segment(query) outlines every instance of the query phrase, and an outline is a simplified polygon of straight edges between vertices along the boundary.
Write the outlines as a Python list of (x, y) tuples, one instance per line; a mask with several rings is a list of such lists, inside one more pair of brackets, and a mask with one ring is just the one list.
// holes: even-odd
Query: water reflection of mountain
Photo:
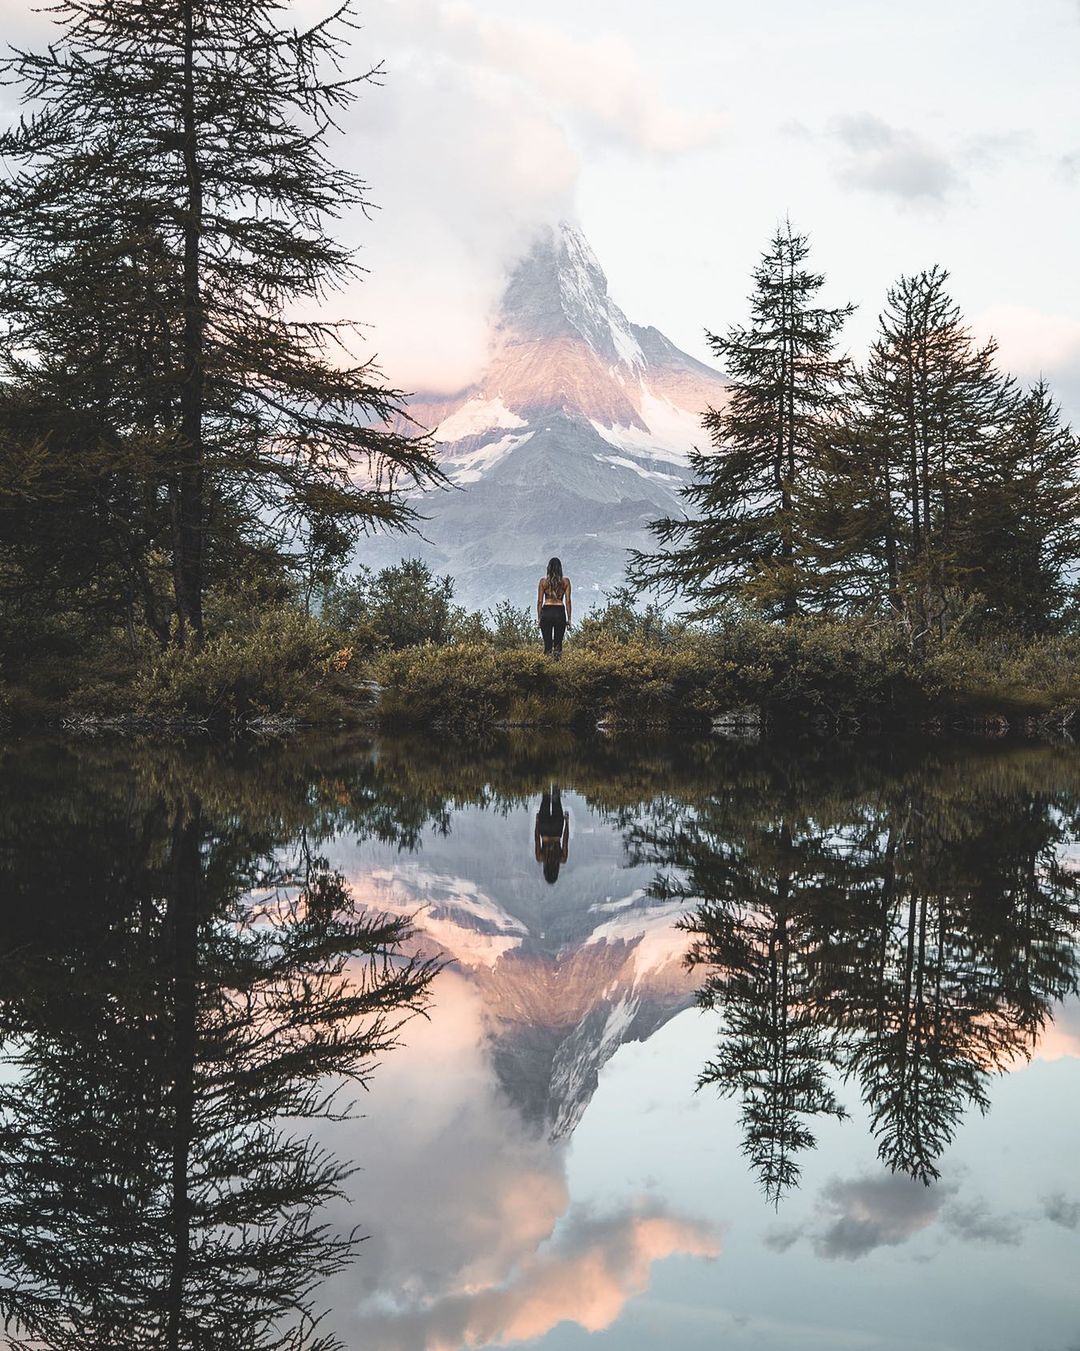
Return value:
[[(668, 1028), (665, 1053), (682, 1048), (654, 1105), (657, 1049), (635, 1046), (613, 1066), (572, 1148), (569, 1138), (618, 1048), (654, 1035), (701, 987), (718, 1044), (705, 1078), (738, 1100), (752, 1164), (774, 1199), (795, 1180), (823, 1120), (861, 1093), (886, 1166), (924, 1177), (946, 1174), (915, 1218), (925, 1230), (956, 1190), (950, 1135), (985, 1103), (990, 1075), (1031, 1051), (1077, 1053), (1054, 1002), (1076, 987), (1078, 766), (1073, 753), (1042, 748), (652, 746), (502, 744), (474, 757), (416, 744), (206, 749), (9, 747), (0, 771), (0, 1193), (0, 1305), (35, 1347), (331, 1347), (302, 1311), (325, 1305), (349, 1347), (404, 1351), (537, 1339), (566, 1319), (592, 1331), (608, 1327), (649, 1284), (653, 1264), (676, 1254), (719, 1255), (734, 1148), (706, 1094), (689, 1113), (699, 1019)], [(283, 1118), (320, 1110), (326, 1075), (365, 1074), (403, 1011), (424, 992), (400, 951), (404, 918), (416, 914), (420, 950), (450, 961), (433, 986), (430, 1010), (380, 1068), (362, 1121), (291, 1125)], [(693, 1182), (680, 1195), (617, 1189), (581, 1205), (574, 1161), (623, 1116), (628, 1138), (648, 1138), (647, 1107), (664, 1116), (637, 1178), (674, 1153)], [(543, 785), (557, 779), (573, 818), (568, 858), (552, 886), (536, 863), (532, 828)], [(858, 1176), (826, 1196), (892, 1206), (899, 1178)], [(627, 1064), (638, 1066), (634, 1098), (610, 1097)], [(349, 1265), (356, 1222), (371, 1239)], [(1046, 1223), (1072, 1217), (1068, 1195)], [(696, 1183), (720, 1176), (707, 1204)], [(790, 1232), (819, 1233), (812, 1217)]]
[(535, 800), (503, 805), (499, 813), (467, 808), (451, 815), (447, 835), (427, 838), (419, 857), (403, 859), (393, 849), (369, 843), (358, 852), (334, 853), (358, 893), (373, 910), (414, 916), (425, 947), (467, 972), (485, 1007), (492, 1063), (503, 1089), (530, 1126), (558, 1138), (572, 1133), (595, 1090), (601, 1068), (623, 1043), (645, 1039), (692, 1001), (694, 981), (684, 964), (686, 941), (675, 925), (686, 906), (654, 899), (648, 893), (654, 869), (630, 863), (619, 826), (592, 811), (582, 795), (563, 793), (572, 821), (572, 857), (555, 885), (546, 884), (531, 849)]

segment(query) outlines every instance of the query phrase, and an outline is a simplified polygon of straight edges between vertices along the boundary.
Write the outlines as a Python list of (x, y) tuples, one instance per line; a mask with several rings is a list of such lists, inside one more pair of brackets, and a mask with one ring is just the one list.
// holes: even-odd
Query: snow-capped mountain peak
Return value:
[(542, 228), (510, 274), (493, 323), (488, 365), (476, 384), (451, 396), (417, 396), (409, 409), (415, 421), (433, 430), (444, 472), (461, 493), (432, 492), (419, 506), (425, 520), (422, 540), (387, 539), (365, 545), (363, 562), (379, 567), (411, 552), (456, 580), (458, 599), (470, 607), (487, 608), (506, 598), (525, 606), (534, 599), (538, 574), (554, 552), (573, 570), (575, 593), (585, 601), (622, 583), (628, 549), (648, 545), (650, 521), (683, 511), (679, 490), (688, 480), (687, 453), (700, 442), (702, 413), (727, 397), (723, 375), (680, 350), (657, 329), (633, 324), (610, 296), (604, 270), (579, 229), (566, 223)]
[(548, 227), (538, 234), (529, 253), (519, 262), (510, 275), (497, 322), (497, 336), (512, 343), (572, 337), (580, 337), (603, 362), (636, 370), (646, 365), (646, 358), (625, 315), (610, 298), (606, 276), (585, 237), (574, 227), (563, 221), (556, 227)]

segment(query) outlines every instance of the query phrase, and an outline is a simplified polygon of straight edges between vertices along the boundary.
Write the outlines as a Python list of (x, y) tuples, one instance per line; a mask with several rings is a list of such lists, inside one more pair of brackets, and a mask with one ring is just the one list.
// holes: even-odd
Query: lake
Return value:
[(547, 1350), (1076, 1351), (1080, 1346), (1080, 750), (1008, 741), (700, 742), (527, 733), (468, 748), (437, 740), (321, 740), (228, 745), (49, 739), (9, 742), (0, 761), (0, 1308), (9, 1347), (442, 1351), (526, 1344)]

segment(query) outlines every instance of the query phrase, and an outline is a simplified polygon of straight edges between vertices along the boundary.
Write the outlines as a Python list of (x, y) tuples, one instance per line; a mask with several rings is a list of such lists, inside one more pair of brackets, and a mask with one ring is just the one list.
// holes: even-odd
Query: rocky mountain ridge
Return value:
[(680, 487), (688, 480), (687, 453), (702, 440), (700, 415), (726, 397), (721, 373), (681, 351), (657, 330), (630, 322), (611, 297), (602, 268), (580, 231), (566, 224), (543, 231), (510, 275), (494, 326), (489, 362), (478, 383), (451, 396), (416, 396), (409, 405), (413, 419), (434, 431), (443, 470), (456, 491), (426, 493), (418, 504), (425, 517), (421, 539), (377, 538), (366, 542), (359, 558), (370, 566), (382, 566), (409, 553), (457, 579), (457, 598), (471, 608), (488, 608), (504, 598), (530, 606), (538, 577), (551, 553), (558, 553), (575, 582), (580, 604), (621, 583), (628, 548), (647, 545), (649, 521), (681, 510)]

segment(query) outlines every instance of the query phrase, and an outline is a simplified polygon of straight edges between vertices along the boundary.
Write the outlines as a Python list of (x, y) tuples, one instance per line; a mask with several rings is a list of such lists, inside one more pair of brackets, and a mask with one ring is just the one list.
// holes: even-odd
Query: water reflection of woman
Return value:
[(566, 862), (568, 857), (569, 817), (562, 805), (559, 787), (553, 784), (544, 793), (535, 819), (534, 840), (536, 861), (542, 864), (544, 878), (550, 885), (557, 881), (561, 864)]

